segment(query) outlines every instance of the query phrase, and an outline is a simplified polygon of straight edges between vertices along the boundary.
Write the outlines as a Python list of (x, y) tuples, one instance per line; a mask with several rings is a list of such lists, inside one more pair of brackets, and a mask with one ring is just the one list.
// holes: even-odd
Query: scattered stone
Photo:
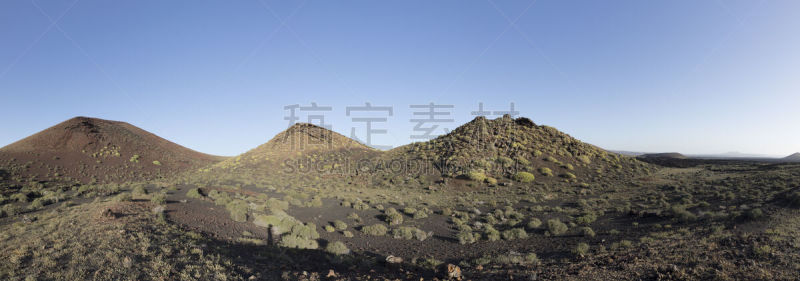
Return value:
[(330, 269), (326, 277), (329, 278), (335, 278), (337, 275), (333, 269)]
[(390, 255), (386, 258), (386, 262), (390, 264), (398, 264), (403, 262), (403, 260), (401, 257), (397, 257), (392, 255)]
[(462, 280), (462, 275), (460, 267), (457, 266), (452, 264), (447, 264), (446, 268), (447, 270), (447, 277), (451, 280)]
[(114, 219), (116, 218), (116, 214), (112, 212), (113, 211), (109, 208), (105, 208), (101, 213), (101, 216), (105, 218), (109, 218)]

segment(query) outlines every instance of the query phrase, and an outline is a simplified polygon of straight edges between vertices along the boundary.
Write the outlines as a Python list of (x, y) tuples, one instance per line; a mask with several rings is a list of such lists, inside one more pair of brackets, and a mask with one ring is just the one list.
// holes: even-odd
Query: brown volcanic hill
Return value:
[(551, 127), (537, 125), (527, 118), (513, 119), (508, 115), (490, 121), (484, 117), (478, 117), (447, 134), (430, 141), (411, 144), (388, 151), (389, 158), (401, 158), (407, 161), (423, 160), (434, 164), (442, 175), (452, 177), (463, 177), (475, 172), (500, 180), (504, 178), (513, 179), (516, 173), (522, 171), (528, 172), (536, 176), (536, 182), (540, 181), (572, 179), (580, 181), (588, 181), (595, 178), (625, 174), (647, 169), (648, 165), (633, 158), (619, 155), (580, 141)]
[(218, 170), (233, 171), (273, 172), (287, 165), (287, 160), (298, 161), (306, 160), (322, 166), (327, 162), (333, 163), (337, 161), (342, 164), (349, 156), (361, 157), (365, 154), (371, 155), (380, 152), (376, 150), (333, 131), (309, 123), (296, 123), (267, 142), (249, 151), (216, 164), (213, 168)]
[(133, 180), (150, 179), (167, 176), (179, 172), (208, 165), (222, 160), (222, 157), (200, 153), (171, 142), (130, 124), (123, 122), (84, 117), (75, 117), (4, 147), (0, 149), (0, 164), (17, 177), (41, 180), (76, 180), (82, 182), (120, 182)]
[(782, 161), (793, 162), (800, 162), (800, 152), (799, 152), (788, 156), (781, 159)]

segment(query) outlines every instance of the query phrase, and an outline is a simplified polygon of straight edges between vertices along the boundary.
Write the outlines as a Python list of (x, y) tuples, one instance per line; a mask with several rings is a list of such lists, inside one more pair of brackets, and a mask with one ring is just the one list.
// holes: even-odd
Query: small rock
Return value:
[(110, 218), (112, 219), (116, 218), (116, 214), (115, 214), (110, 210), (112, 209), (107, 208), (106, 209), (102, 211), (101, 216), (106, 218)]
[(328, 278), (332, 278), (336, 277), (336, 274), (334, 270), (332, 269), (330, 269), (326, 277)]
[(397, 257), (392, 255), (390, 255), (386, 257), (386, 262), (390, 264), (398, 264), (403, 262), (403, 260), (401, 257)]
[(447, 267), (447, 277), (451, 279), (452, 280), (462, 280), (462, 275), (460, 267), (457, 266), (452, 264), (447, 264), (446, 269)]

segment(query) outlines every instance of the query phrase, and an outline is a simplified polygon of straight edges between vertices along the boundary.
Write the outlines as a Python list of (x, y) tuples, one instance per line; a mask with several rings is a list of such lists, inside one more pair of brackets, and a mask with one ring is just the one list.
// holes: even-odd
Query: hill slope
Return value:
[(431, 161), (444, 176), (457, 177), (481, 178), (481, 174), (498, 180), (504, 178), (512, 179), (520, 171), (529, 172), (539, 178), (547, 180), (576, 180), (586, 181), (600, 176), (630, 172), (638, 168), (643, 168), (647, 165), (632, 158), (612, 153), (592, 145), (584, 143), (552, 127), (537, 125), (527, 118), (513, 119), (508, 115), (490, 121), (483, 117), (478, 117), (447, 134), (427, 142), (415, 143), (395, 149), (389, 152), (392, 158), (402, 158), (410, 161), (415, 160)]
[(430, 141), (410, 144), (387, 151), (379, 151), (332, 131), (310, 124), (299, 123), (279, 134), (266, 143), (243, 154), (226, 160), (201, 171), (196, 177), (217, 181), (248, 182), (263, 180), (275, 183), (287, 184), (295, 180), (315, 182), (318, 176), (348, 177), (347, 182), (373, 186), (425, 186), (445, 178), (466, 179), (472, 171), (502, 182), (514, 181), (517, 173), (523, 171), (534, 175), (537, 182), (559, 181), (590, 182), (603, 177), (617, 177), (645, 171), (649, 165), (630, 157), (622, 156), (582, 142), (551, 127), (537, 125), (526, 118), (513, 119), (507, 116), (493, 120), (480, 117), (459, 127), (452, 132)]
[(323, 166), (327, 163), (342, 162), (351, 157), (359, 158), (380, 153), (378, 151), (333, 131), (309, 123), (297, 123), (274, 137), (267, 142), (238, 156), (226, 160), (214, 165), (213, 170), (231, 172), (238, 172), (271, 173), (290, 168), (291, 164), (286, 161), (293, 161), (293, 163), (304, 162), (316, 164)]
[(211, 164), (219, 161), (224, 158), (197, 152), (174, 143), (127, 123), (86, 117), (75, 117), (4, 147), (0, 149), (0, 166), (19, 179), (54, 180), (89, 182), (120, 182), (132, 180), (151, 179)]
[(795, 153), (786, 157), (782, 158), (783, 161), (794, 162), (800, 162), (800, 152), (796, 153)]

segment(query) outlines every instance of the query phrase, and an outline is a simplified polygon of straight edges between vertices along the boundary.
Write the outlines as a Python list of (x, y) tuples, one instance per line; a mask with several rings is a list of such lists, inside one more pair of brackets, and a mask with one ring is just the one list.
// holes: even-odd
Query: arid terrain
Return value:
[(531, 119), (504, 117), (495, 119), (477, 118), (431, 141), (414, 143), (386, 151), (377, 150), (327, 129), (299, 122), (262, 145), (234, 157), (219, 157), (196, 152), (123, 122), (76, 117), (0, 149), (0, 276), (2, 280), (613, 280), (799, 280), (800, 265), (800, 164), (787, 160), (770, 162), (688, 159), (679, 154), (652, 155), (639, 158), (622, 155), (582, 142), (552, 127), (535, 124)]

